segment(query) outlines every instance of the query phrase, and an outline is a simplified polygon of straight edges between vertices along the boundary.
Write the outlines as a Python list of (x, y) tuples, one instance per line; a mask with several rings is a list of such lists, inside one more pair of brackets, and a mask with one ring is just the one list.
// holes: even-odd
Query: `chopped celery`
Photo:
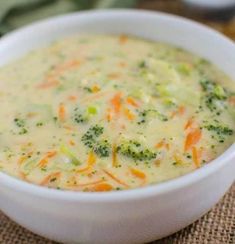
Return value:
[(62, 153), (67, 157), (69, 158), (71, 164), (74, 164), (72, 165), (77, 166), (81, 164), (79, 160), (78, 160), (74, 154), (69, 148), (64, 145), (61, 145), (60, 149), (61, 153)]

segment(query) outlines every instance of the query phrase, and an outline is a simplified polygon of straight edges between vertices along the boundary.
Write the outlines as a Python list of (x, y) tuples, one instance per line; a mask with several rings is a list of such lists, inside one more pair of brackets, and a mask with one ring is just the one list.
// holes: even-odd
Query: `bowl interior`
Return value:
[[(39, 22), (10, 33), (0, 40), (0, 66), (5, 64), (21, 56), (31, 50), (45, 45), (59, 38), (75, 34), (84, 33), (93, 33), (124, 34), (133, 35), (152, 40), (165, 42), (183, 48), (209, 60), (220, 68), (231, 77), (235, 79), (235, 46), (232, 41), (220, 34), (206, 27), (186, 19), (166, 14), (146, 11), (126, 10), (112, 10), (106, 11), (91, 11), (83, 12), (57, 17)], [(159, 184), (157, 187), (153, 186), (146, 187), (145, 189), (138, 189), (127, 191), (126, 197), (132, 197), (131, 191), (135, 196), (135, 192), (146, 194), (156, 194), (157, 190), (160, 193), (189, 183), (198, 180), (223, 166), (235, 153), (235, 143), (231, 148), (212, 163), (192, 173), (164, 183)], [(41, 194), (48, 193), (48, 197), (52, 196), (49, 192), (54, 192), (58, 197), (65, 193), (32, 185), (10, 177), (0, 172), (0, 182), (3, 181), (13, 188), (17, 185), (20, 188), (28, 191), (32, 193), (36, 191)], [(72, 192), (66, 192), (67, 196), (75, 197)], [(113, 193), (106, 193), (111, 195), (116, 194), (118, 199), (119, 192)], [(123, 199), (125, 193), (120, 193)], [(94, 200), (97, 194), (93, 194)]]
[(158, 41), (166, 42), (185, 49), (211, 61), (218, 66), (231, 77), (235, 78), (235, 71), (234, 67), (235, 59), (235, 45), (225, 37), (220, 34), (213, 31), (208, 28), (194, 22), (182, 18), (160, 13), (156, 13), (147, 11), (123, 10), (111, 10), (107, 11), (89, 11), (62, 16), (39, 22), (9, 34), (0, 41), (0, 57), (1, 55), (0, 66), (11, 60), (19, 57), (28, 51), (47, 44), (57, 39), (70, 35), (81, 33), (98, 33), (121, 34), (123, 33)]

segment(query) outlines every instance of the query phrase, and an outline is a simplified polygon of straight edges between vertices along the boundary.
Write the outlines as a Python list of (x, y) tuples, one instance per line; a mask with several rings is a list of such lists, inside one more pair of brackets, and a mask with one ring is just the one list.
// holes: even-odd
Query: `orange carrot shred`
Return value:
[(229, 101), (230, 104), (235, 106), (235, 96), (231, 97), (230, 97), (228, 101)]
[(80, 184), (77, 184), (77, 187), (85, 187), (97, 184), (104, 182), (104, 181), (105, 180), (101, 179), (96, 181)]
[(135, 107), (139, 107), (138, 103), (132, 98), (130, 97), (129, 96), (126, 100), (129, 105), (131, 105)]
[(113, 105), (115, 113), (119, 114), (118, 113), (120, 112), (121, 104), (121, 94), (119, 91), (111, 100), (111, 104)]
[(127, 36), (123, 34), (123, 36), (122, 34), (119, 38), (119, 43), (121, 44), (125, 44), (127, 42), (128, 38)]
[(24, 156), (23, 156), (19, 158), (17, 164), (20, 165), (28, 158)]
[(52, 179), (56, 179), (57, 180), (61, 175), (61, 173), (59, 172), (54, 173), (50, 174), (43, 179), (40, 184), (40, 185), (44, 186), (48, 184)]
[(117, 79), (122, 75), (119, 73), (110, 73), (109, 75), (108, 73), (108, 78), (111, 79)]
[(109, 108), (108, 107), (107, 112), (106, 118), (109, 123), (112, 119), (111, 109)]
[(78, 169), (77, 172), (79, 173), (84, 172), (92, 168), (93, 166), (96, 162), (96, 158), (94, 153), (92, 152), (90, 152), (88, 156), (87, 162), (87, 166), (81, 169)]
[(124, 110), (124, 115), (125, 115), (127, 119), (131, 121), (135, 119), (135, 116), (129, 109), (125, 108), (124, 108), (123, 112)]
[(166, 143), (166, 141), (164, 139), (162, 140), (154, 146), (158, 149), (165, 147), (163, 148), (166, 148), (168, 151), (170, 148), (170, 147), (169, 143)]
[(103, 182), (105, 183), (100, 183), (96, 185), (92, 188), (92, 191), (99, 192), (109, 191), (113, 190), (113, 188), (110, 184)]
[(200, 167), (199, 157), (199, 154), (197, 148), (196, 147), (192, 147), (192, 153), (193, 161), (197, 169), (198, 168)]
[(79, 98), (77, 96), (71, 95), (68, 97), (69, 102), (70, 101), (75, 101)]
[(120, 62), (117, 64), (121, 67), (126, 67), (128, 65), (124, 62)]
[(178, 115), (182, 116), (185, 112), (185, 110), (186, 110), (184, 106), (179, 106), (181, 107), (177, 107), (179, 108), (171, 114), (171, 118), (173, 118), (177, 115)]
[(184, 127), (184, 130), (188, 130), (187, 129), (192, 127), (194, 121), (192, 117), (190, 118), (189, 119)]
[(66, 116), (66, 110), (64, 104), (61, 103), (59, 106), (58, 115), (59, 115), (59, 119), (62, 121), (64, 121)]
[(164, 140), (162, 140), (154, 146), (158, 149), (159, 149), (163, 147), (165, 143)]
[(52, 88), (58, 86), (59, 82), (56, 80), (52, 80), (50, 81), (51, 80), (44, 82), (38, 85), (37, 88), (41, 89), (45, 89)]
[(196, 128), (194, 129), (191, 131), (190, 131), (186, 137), (184, 149), (184, 151), (188, 151), (190, 149), (196, 144), (198, 143), (201, 138), (202, 134), (201, 130), (200, 128)]
[(106, 175), (107, 175), (112, 179), (118, 183), (126, 187), (128, 187), (128, 185), (126, 183), (119, 179), (117, 177), (107, 170), (103, 170)]
[(138, 178), (142, 179), (146, 179), (146, 174), (138, 169), (132, 168), (130, 168), (130, 170), (132, 174), (133, 175)]
[(75, 142), (72, 140), (70, 140), (69, 143), (72, 147), (73, 146), (75, 145)]
[(96, 85), (95, 84), (92, 88), (92, 92), (95, 93), (100, 91), (100, 87)]
[(53, 157), (58, 153), (55, 151), (50, 151), (52, 152), (48, 152), (46, 156), (49, 158)]

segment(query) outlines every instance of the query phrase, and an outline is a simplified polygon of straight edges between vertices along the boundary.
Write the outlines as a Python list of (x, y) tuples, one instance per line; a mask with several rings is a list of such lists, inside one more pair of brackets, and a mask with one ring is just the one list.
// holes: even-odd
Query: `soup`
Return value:
[(0, 112), (1, 121), (0, 128), (0, 170), (30, 183), (63, 190), (86, 191), (104, 191), (129, 189), (166, 181), (193, 171), (210, 162), (227, 149), (235, 140), (235, 84), (223, 73), (207, 61), (181, 49), (168, 45), (127, 36), (84, 35), (71, 37), (54, 42), (50, 46), (33, 51), (20, 59), (0, 69), (0, 100), (2, 108)]

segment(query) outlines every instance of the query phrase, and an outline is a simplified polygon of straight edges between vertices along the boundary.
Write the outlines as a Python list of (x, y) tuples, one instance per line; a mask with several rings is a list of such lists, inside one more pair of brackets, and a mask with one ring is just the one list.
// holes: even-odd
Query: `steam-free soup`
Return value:
[(176, 47), (164, 44), (126, 36), (76, 36), (55, 42), (48, 47), (32, 51), (24, 57), (0, 69), (0, 170), (28, 182), (54, 188), (81, 191), (105, 191), (129, 189), (157, 183), (177, 177), (193, 171), (208, 163), (226, 150), (235, 140), (235, 84), (228, 77), (207, 61)]

